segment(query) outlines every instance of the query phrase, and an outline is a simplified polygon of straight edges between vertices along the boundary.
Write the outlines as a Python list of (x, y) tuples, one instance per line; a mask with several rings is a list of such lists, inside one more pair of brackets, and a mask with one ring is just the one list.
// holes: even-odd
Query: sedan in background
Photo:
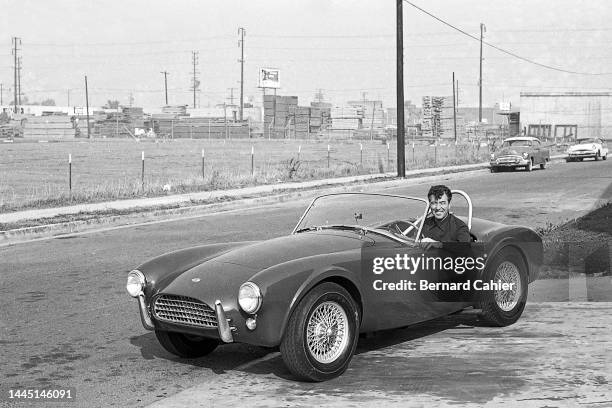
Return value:
[(601, 159), (605, 160), (607, 159), (608, 149), (605, 140), (598, 138), (591, 138), (585, 138), (577, 139), (575, 143), (568, 148), (566, 160), (567, 162), (574, 161), (581, 161), (585, 158), (592, 158), (597, 161)]
[(495, 172), (503, 168), (515, 169), (521, 167), (530, 172), (535, 166), (539, 165), (541, 169), (545, 169), (547, 163), (550, 159), (550, 150), (546, 147), (542, 146), (540, 140), (534, 137), (513, 137), (505, 139), (499, 149), (490, 155), (490, 168), (491, 172)]

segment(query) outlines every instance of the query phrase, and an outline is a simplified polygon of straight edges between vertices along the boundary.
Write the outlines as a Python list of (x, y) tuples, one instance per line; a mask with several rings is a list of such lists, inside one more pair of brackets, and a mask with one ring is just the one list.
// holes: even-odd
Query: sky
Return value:
[[(197, 99), (198, 107), (211, 107), (225, 103), (238, 103), (240, 90), (240, 54), (238, 28), (245, 28), (244, 99), (260, 105), (262, 90), (257, 87), (259, 67), (279, 68), (281, 87), (277, 95), (298, 95), (300, 105), (308, 105), (320, 90), (325, 100), (339, 106), (351, 100), (370, 99), (382, 100), (386, 108), (396, 106), (396, 0), (284, 0), (118, 1), (56, 0), (52, 2), (25, 0), (19, 2), (4, 0), (0, 3), (0, 78), (5, 106), (12, 99), (13, 73), (12, 36), (21, 38), (18, 54), (22, 59), (21, 89), (29, 101), (55, 100), (57, 105), (85, 105), (84, 76), (88, 77), (90, 105), (101, 106), (111, 99), (128, 106), (132, 95), (134, 107), (157, 108), (165, 104), (163, 70), (168, 72), (169, 104), (192, 104), (192, 51), (198, 52), (198, 76), (201, 84)], [(459, 32), (405, 1), (403, 5), (404, 39), (404, 97), (420, 106), (423, 95), (452, 96), (452, 73), (458, 82), (459, 106), (478, 106), (479, 49), (480, 23), (485, 25), (484, 41), (516, 55), (509, 55), (485, 44), (483, 48), (483, 107), (502, 101), (520, 105), (520, 92), (547, 91), (612, 91), (612, 14), (610, 3), (604, 0), (505, 0), (410, 0), (411, 3), (464, 32)]]

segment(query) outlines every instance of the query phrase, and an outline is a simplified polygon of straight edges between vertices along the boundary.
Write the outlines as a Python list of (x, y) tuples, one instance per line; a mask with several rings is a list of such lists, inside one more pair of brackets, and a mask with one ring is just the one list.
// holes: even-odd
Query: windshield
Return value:
[(578, 139), (577, 142), (579, 144), (595, 143), (599, 142), (594, 138), (585, 138), (583, 139)]
[[(396, 228), (389, 227), (398, 221), (416, 222), (416, 227), (420, 226), (422, 219), (426, 212), (428, 203), (425, 199), (412, 198), (380, 194), (354, 193), (344, 193), (321, 196), (315, 199), (306, 211), (293, 232), (299, 232), (319, 228), (336, 228), (342, 226), (356, 226), (395, 232)], [(413, 234), (409, 234), (413, 239), (416, 234), (416, 229)], [(400, 224), (403, 231), (406, 224)]]
[(503, 142), (502, 147), (511, 147), (509, 146), (518, 147), (530, 147), (532, 144), (532, 142), (528, 140), (513, 140), (509, 141), (507, 140)]

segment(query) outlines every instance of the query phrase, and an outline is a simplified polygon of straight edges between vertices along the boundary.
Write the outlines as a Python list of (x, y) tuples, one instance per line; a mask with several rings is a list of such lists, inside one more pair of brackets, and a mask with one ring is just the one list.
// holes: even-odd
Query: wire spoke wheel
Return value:
[(518, 267), (510, 261), (504, 261), (498, 266), (494, 278), (495, 283), (510, 284), (510, 289), (506, 290), (498, 289), (494, 291), (494, 297), (497, 304), (500, 309), (507, 312), (513, 310), (519, 302), (521, 298), (522, 292), (521, 275)]
[(335, 361), (346, 349), (349, 343), (349, 323), (347, 314), (344, 310), (338, 303), (331, 301), (327, 301), (318, 305), (308, 320), (306, 328), (306, 341), (308, 350), (314, 359), (321, 363), (329, 363)]

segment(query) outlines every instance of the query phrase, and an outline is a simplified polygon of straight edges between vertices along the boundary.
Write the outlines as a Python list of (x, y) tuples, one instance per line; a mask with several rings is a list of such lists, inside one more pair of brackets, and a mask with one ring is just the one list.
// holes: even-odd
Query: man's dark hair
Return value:
[(433, 195), (436, 200), (439, 200), (445, 193), (448, 198), (449, 203), (451, 202), (452, 196), (451, 190), (446, 186), (444, 185), (435, 185), (430, 188), (426, 198), (430, 199), (428, 198)]

